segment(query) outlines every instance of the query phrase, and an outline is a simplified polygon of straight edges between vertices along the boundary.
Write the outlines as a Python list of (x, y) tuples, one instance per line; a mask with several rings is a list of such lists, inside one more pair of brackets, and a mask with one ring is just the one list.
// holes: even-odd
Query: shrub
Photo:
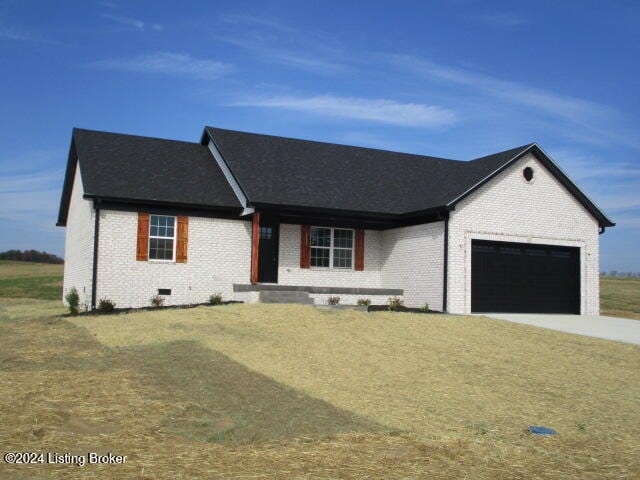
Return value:
[(78, 309), (80, 298), (76, 288), (74, 286), (65, 296), (65, 300), (67, 301), (69, 310), (71, 315), (76, 315), (79, 309)]
[(154, 295), (151, 299), (151, 306), (157, 308), (163, 306), (165, 298), (159, 295)]
[(357, 305), (360, 306), (367, 306), (371, 305), (371, 300), (367, 298), (362, 298), (357, 300)]
[(419, 309), (424, 312), (428, 312), (430, 311), (429, 309), (429, 305), (428, 303), (424, 303), (426, 304)]
[(98, 305), (97, 310), (102, 313), (107, 313), (112, 312), (115, 308), (116, 304), (114, 301), (104, 298), (99, 300), (99, 304)]
[(212, 294), (209, 298), (209, 303), (212, 305), (221, 305), (223, 302), (222, 294), (220, 293), (214, 293), (216, 294)]
[(391, 310), (399, 310), (399, 308), (403, 306), (403, 300), (399, 297), (395, 296), (397, 297), (389, 297), (387, 301), (387, 305), (390, 311)]
[(327, 301), (329, 305), (338, 305), (340, 302), (340, 297), (336, 296), (330, 296)]

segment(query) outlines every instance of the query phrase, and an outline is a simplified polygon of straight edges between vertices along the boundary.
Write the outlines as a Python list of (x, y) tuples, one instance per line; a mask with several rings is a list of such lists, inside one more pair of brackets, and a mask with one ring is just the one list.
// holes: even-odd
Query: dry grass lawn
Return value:
[[(492, 479), (559, 478), (640, 478), (640, 347), (578, 336), (483, 318), (391, 313), (325, 312), (307, 306), (241, 305), (65, 318), (57, 302), (0, 300), (0, 435), (4, 451), (112, 452), (130, 457), (122, 466), (9, 466), (0, 462), (0, 478), (117, 478), (148, 479), (235, 478), (467, 478)], [(525, 433), (527, 425), (545, 425), (559, 430), (559, 435), (546, 439)]]
[(640, 278), (601, 277), (600, 283), (601, 311), (602, 315), (609, 315), (640, 320)]

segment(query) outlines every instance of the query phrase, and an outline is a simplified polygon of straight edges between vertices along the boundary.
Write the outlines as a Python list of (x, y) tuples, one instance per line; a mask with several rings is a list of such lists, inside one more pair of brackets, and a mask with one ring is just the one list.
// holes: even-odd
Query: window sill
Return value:
[(152, 259), (148, 259), (147, 262), (149, 263), (168, 264), (176, 263), (176, 261), (174, 260), (168, 260)]
[(353, 271), (355, 270), (351, 267), (316, 267), (312, 266), (308, 268), (311, 270), (328, 271)]

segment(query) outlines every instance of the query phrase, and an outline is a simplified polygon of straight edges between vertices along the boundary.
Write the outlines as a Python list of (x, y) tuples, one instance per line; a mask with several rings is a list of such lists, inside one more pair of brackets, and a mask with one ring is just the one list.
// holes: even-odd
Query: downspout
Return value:
[(91, 310), (96, 310), (97, 282), (98, 254), (100, 215), (99, 200), (95, 200), (94, 203), (95, 214), (93, 256), (92, 286), (91, 303)]
[(601, 226), (599, 229), (599, 234), (601, 235), (605, 232), (606, 228), (605, 226)]
[(443, 273), (443, 300), (442, 311), (445, 312), (447, 311), (447, 301), (448, 267), (448, 249), (449, 237), (448, 233), (449, 225), (449, 212), (447, 212), (444, 218), (444, 250)]

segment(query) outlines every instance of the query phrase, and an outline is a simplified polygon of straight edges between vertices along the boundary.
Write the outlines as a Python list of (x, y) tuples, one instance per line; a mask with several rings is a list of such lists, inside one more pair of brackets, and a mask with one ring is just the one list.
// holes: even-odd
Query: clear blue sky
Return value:
[(443, 1), (368, 2), (344, 1), (135, 2), (133, 1), (0, 1), (0, 250), (33, 248), (63, 254), (64, 229), (54, 227), (72, 127), (77, 127), (197, 141), (204, 125), (466, 159), (537, 141), (619, 225), (602, 236), (601, 268), (640, 271), (640, 120), (640, 4), (636, 1), (527, 2)]

